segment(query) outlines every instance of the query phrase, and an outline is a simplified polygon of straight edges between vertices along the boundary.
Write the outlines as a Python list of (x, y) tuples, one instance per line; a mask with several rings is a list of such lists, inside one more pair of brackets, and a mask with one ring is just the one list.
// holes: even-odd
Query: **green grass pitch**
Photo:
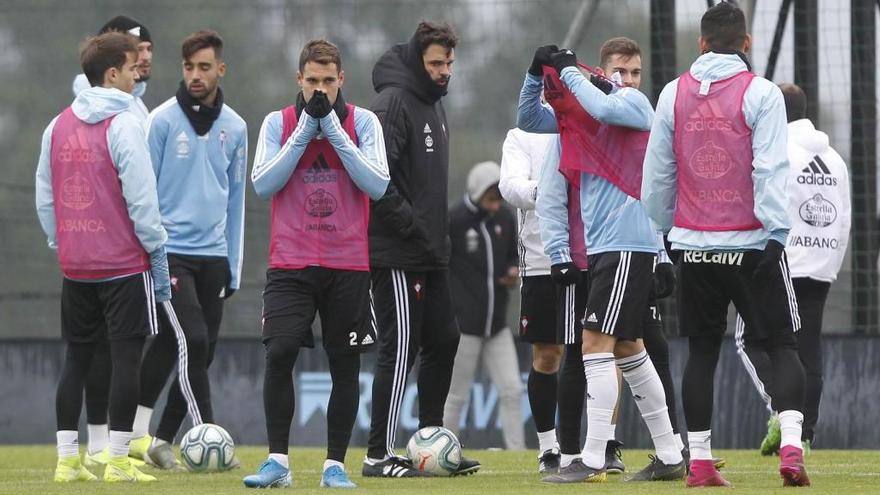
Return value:
[[(598, 484), (552, 485), (541, 483), (536, 471), (535, 453), (531, 451), (508, 452), (467, 450), (467, 454), (482, 461), (483, 467), (476, 475), (462, 478), (404, 479), (361, 478), (359, 471), (364, 449), (354, 448), (349, 451), (347, 466), (359, 488), (344, 493), (443, 495), (480, 494), (484, 495), (597, 493), (650, 494), (681, 493), (685, 491), (684, 482), (623, 483), (622, 476), (609, 476), (609, 482)], [(59, 484), (51, 481), (55, 462), (54, 446), (0, 446), (0, 494), (151, 494), (217, 495), (255, 493), (241, 485), (241, 477), (254, 471), (265, 458), (265, 447), (239, 447), (237, 452), (242, 462), (242, 468), (222, 474), (168, 474), (152, 469), (147, 470), (159, 478), (157, 483), (146, 485), (106, 484), (102, 482)], [(828, 493), (843, 495), (880, 492), (880, 451), (843, 451), (816, 450), (806, 459), (813, 484), (809, 494)], [(727, 467), (721, 471), (734, 485), (733, 495), (779, 493), (783, 491), (777, 469), (778, 458), (761, 457), (756, 450), (745, 451), (719, 450), (712, 452), (727, 459)], [(274, 489), (271, 493), (327, 493), (318, 487), (324, 455), (323, 449), (298, 448), (291, 451), (294, 482), (293, 489)], [(624, 460), (629, 470), (634, 471), (647, 463), (647, 450), (624, 450)], [(695, 492), (704, 494), (706, 488)], [(714, 493), (722, 489), (710, 489)], [(785, 489), (786, 494), (794, 489)]]

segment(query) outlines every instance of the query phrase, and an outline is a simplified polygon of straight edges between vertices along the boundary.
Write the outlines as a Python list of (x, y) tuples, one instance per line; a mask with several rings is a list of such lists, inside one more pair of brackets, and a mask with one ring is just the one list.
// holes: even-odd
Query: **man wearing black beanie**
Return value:
[[(141, 22), (122, 14), (111, 19), (100, 28), (98, 34), (114, 31), (123, 32), (138, 38), (138, 56), (137, 60), (139, 77), (133, 93), (135, 100), (132, 110), (145, 123), (149, 112), (148, 107), (143, 103), (142, 98), (146, 90), (146, 83), (151, 76), (153, 48), (153, 43), (149, 30)], [(90, 86), (84, 75), (80, 74), (75, 79), (73, 85), (73, 91), (75, 95)]]

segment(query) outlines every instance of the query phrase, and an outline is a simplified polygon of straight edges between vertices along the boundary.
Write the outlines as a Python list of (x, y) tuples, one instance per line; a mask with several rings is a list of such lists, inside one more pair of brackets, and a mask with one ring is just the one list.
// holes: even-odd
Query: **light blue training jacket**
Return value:
[[(606, 252), (629, 251), (657, 253), (663, 249), (658, 243), (656, 232), (639, 201), (627, 195), (611, 182), (598, 176), (582, 173), (580, 184), (581, 213), (585, 229), (585, 238), (588, 255)], [(607, 95), (597, 88), (573, 66), (562, 70), (561, 79), (582, 105), (594, 118), (606, 124), (645, 130), (650, 129), (653, 111), (645, 95), (633, 88), (620, 88)], [(560, 201), (564, 207), (567, 201), (565, 183), (558, 181), (562, 174), (545, 174), (544, 170), (557, 171), (561, 150), (558, 140), (555, 146), (549, 146), (538, 187), (538, 215), (541, 222), (541, 234), (545, 249), (553, 264), (565, 261), (568, 244), (567, 209), (558, 207)], [(551, 107), (540, 104), (540, 94), (544, 84), (540, 78), (527, 73), (519, 98), (517, 125), (523, 131), (541, 133), (558, 133), (556, 118)]]
[[(720, 232), (697, 231), (673, 226), (673, 221), (677, 189), (677, 164), (673, 148), (674, 108), (677, 91), (678, 78), (667, 84), (660, 95), (648, 145), (643, 174), (642, 199), (649, 215), (659, 229), (666, 233), (674, 249), (691, 250), (715, 250), (738, 251), (752, 249), (762, 250), (770, 238), (785, 245), (790, 227), (786, 209), (788, 200), (786, 190), (789, 164), (787, 152), (787, 119), (782, 94), (778, 87), (769, 80), (756, 76), (744, 94), (743, 111), (748, 126), (752, 131), (754, 199), (754, 214), (763, 225), (763, 229)], [(699, 56), (689, 70), (698, 81), (718, 81), (747, 69), (745, 64), (737, 55), (710, 53)]]
[[(108, 147), (111, 159), (117, 170), (129, 216), (133, 222), (135, 233), (144, 250), (151, 254), (151, 264), (164, 263), (165, 254), (163, 248), (168, 236), (160, 218), (155, 178), (153, 174), (142, 123), (132, 110), (133, 96), (120, 90), (100, 87), (91, 87), (80, 92), (72, 102), (72, 110), (76, 117), (88, 123), (96, 123), (115, 116), (107, 131)], [(51, 248), (56, 249), (56, 222), (52, 189), (51, 162), (51, 137), (57, 118), (56, 116), (44, 130), (36, 175), (36, 207), (39, 220)]]
[(361, 107), (353, 107), (355, 130), (359, 141), (356, 145), (344, 130), (334, 110), (319, 121), (323, 133), (318, 132), (318, 120), (310, 116), (304, 111), (299, 115), (297, 126), (288, 139), (282, 143), (283, 121), (281, 111), (270, 112), (263, 121), (258, 140), (252, 173), (252, 181), (258, 197), (267, 199), (284, 187), (296, 168), (309, 142), (315, 138), (327, 138), (340, 158), (345, 169), (357, 187), (375, 201), (383, 196), (390, 180), (383, 134), (380, 122), (374, 113)]
[[(139, 119), (142, 123), (146, 123), (148, 117), (149, 111), (142, 98), (146, 91), (147, 87), (147, 82), (136, 82), (134, 89), (132, 94), (134, 98), (130, 109)], [(72, 85), (72, 89), (74, 96), (78, 95), (82, 90), (87, 89), (92, 86), (84, 74), (78, 74), (74, 79)]]
[(168, 233), (167, 253), (184, 255), (228, 257), (231, 276), (230, 288), (239, 289), (243, 259), (245, 182), (247, 170), (247, 127), (245, 121), (231, 108), (225, 104), (210, 130), (203, 137), (197, 134), (175, 98), (171, 97), (150, 113), (147, 123), (148, 129), (147, 137), (157, 184), (162, 221)]

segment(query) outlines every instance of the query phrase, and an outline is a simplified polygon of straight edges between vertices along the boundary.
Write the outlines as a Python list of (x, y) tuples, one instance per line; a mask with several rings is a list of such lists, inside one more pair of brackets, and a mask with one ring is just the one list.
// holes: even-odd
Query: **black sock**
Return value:
[(327, 459), (333, 460), (344, 463), (352, 431), (357, 415), (359, 400), (359, 384), (360, 354), (333, 355), (328, 354), (329, 366), (333, 385), (328, 405), (327, 418)]
[(265, 342), (266, 354), (266, 363), (263, 394), (269, 449), (269, 453), (288, 454), (289, 436), (290, 428), (295, 408), (295, 396), (292, 372), (299, 352), (300, 346), (299, 340), (291, 337), (274, 337)]
[(96, 343), (88, 375), (86, 379), (85, 392), (86, 414), (88, 424), (97, 425), (107, 424), (108, 416), (110, 385), (112, 366), (108, 341), (104, 340)]
[(109, 430), (114, 431), (131, 431), (138, 403), (140, 380), (141, 358), (145, 337), (110, 340), (110, 350), (112, 366), (112, 374), (109, 401)]
[(533, 417), (537, 432), (542, 433), (555, 428), (556, 404), (556, 400), (558, 385), (557, 373), (548, 374), (542, 373), (536, 370), (532, 367), (528, 376), (527, 388), (529, 401)]
[(66, 350), (65, 363), (56, 391), (56, 420), (57, 430), (78, 430), (79, 419), (83, 398), (83, 389), (90, 367), (95, 346), (93, 343), (80, 343), (68, 342)]
[(586, 381), (583, 364), (581, 344), (570, 344), (565, 346), (565, 353), (559, 383), (558, 405), (559, 411), (559, 422), (558, 439), (560, 446), (560, 451), (565, 454), (579, 454), (581, 450), (581, 423), (583, 414), (586, 385)]
[(711, 334), (689, 338), (689, 355), (682, 382), (682, 395), (687, 431), (703, 431), (710, 430), (713, 405), (714, 389), (714, 378), (722, 341), (722, 335)]

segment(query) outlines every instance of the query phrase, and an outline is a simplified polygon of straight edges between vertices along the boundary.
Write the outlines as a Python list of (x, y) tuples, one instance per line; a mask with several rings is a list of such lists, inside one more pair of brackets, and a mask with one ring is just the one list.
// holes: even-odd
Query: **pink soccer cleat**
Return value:
[(803, 455), (803, 450), (798, 447), (787, 445), (780, 448), (780, 474), (783, 479), (783, 487), (793, 487), (810, 486), (811, 482), (806, 471)]
[(713, 460), (709, 459), (692, 459), (690, 462), (690, 471), (687, 480), (687, 488), (700, 487), (731, 487), (732, 485), (725, 479), (721, 475), (714, 465)]

